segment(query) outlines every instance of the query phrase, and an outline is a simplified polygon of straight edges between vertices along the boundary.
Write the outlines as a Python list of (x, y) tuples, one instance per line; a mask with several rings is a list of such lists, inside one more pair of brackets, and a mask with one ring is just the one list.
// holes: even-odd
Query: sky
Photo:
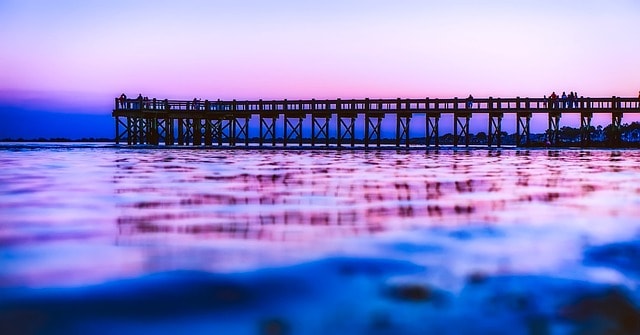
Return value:
[[(640, 83), (640, 0), (595, 1), (591, 0), (492, 0), (480, 1), (462, 0), (434, 1), (329, 0), (317, 1), (289, 0), (222, 0), (144, 1), (0, 0), (0, 113), (6, 121), (0, 124), (0, 137), (113, 137), (113, 120), (110, 116), (114, 98), (122, 93), (172, 99), (216, 99), (379, 98), (462, 97), (472, 94), (476, 97), (540, 97), (553, 91), (576, 91), (581, 95), (598, 97), (637, 96)], [(90, 127), (65, 126), (66, 120), (85, 118)], [(61, 127), (51, 127), (52, 115), (62, 115)]]

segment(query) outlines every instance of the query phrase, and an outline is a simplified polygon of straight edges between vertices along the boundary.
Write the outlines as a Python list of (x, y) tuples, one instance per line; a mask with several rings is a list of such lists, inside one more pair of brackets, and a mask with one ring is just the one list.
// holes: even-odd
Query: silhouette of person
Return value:
[(561, 99), (561, 104), (562, 108), (567, 108), (567, 96), (565, 92), (563, 92), (560, 101)]
[(567, 107), (569, 108), (573, 108), (574, 100), (574, 95), (573, 91), (571, 91), (567, 98)]
[(126, 101), (127, 97), (126, 97), (125, 93), (122, 93), (119, 98), (120, 108), (122, 109), (126, 109)]
[(550, 103), (551, 108), (557, 108), (557, 103), (558, 95), (553, 91), (549, 98), (551, 103), (551, 105)]
[(142, 107), (143, 96), (140, 93), (137, 98), (137, 106), (135, 106), (139, 109), (143, 108)]
[(473, 99), (474, 99), (472, 95), (470, 94), (468, 98), (467, 97), (466, 106), (467, 109), (471, 109), (473, 106)]

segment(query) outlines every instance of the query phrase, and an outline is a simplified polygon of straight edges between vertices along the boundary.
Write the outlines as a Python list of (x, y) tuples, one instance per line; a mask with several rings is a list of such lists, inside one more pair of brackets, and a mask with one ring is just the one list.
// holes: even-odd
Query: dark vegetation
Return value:
[[(640, 148), (640, 122), (633, 122), (629, 124), (623, 124), (618, 133), (613, 125), (590, 127), (588, 134), (590, 140), (583, 144), (581, 140), (581, 129), (567, 126), (561, 127), (558, 132), (559, 143), (554, 146), (565, 147), (600, 147), (604, 148), (619, 147)], [(82, 143), (93, 142), (103, 142), (110, 143), (114, 142), (114, 138), (84, 138), (74, 139), (57, 137), (53, 138), (38, 137), (40, 138), (1, 138), (0, 142), (78, 142)], [(469, 133), (469, 145), (485, 145), (489, 142), (487, 133), (481, 131), (475, 134)], [(531, 134), (529, 147), (542, 147), (547, 146), (547, 134)], [(516, 134), (501, 132), (501, 145), (516, 145)], [(454, 145), (454, 134), (448, 133), (439, 137), (439, 145)], [(423, 145), (427, 142), (425, 137), (414, 137), (409, 140), (411, 145)], [(396, 144), (396, 138), (381, 138), (380, 144)], [(458, 146), (464, 146), (466, 139), (459, 137)], [(259, 143), (259, 137), (249, 138), (250, 143)], [(364, 144), (364, 139), (356, 138), (353, 143)], [(317, 145), (321, 146), (325, 143), (325, 139), (317, 139)], [(334, 137), (329, 139), (329, 143), (336, 144), (338, 139)], [(311, 138), (305, 138), (301, 141), (306, 144), (311, 143)], [(344, 139), (342, 145), (349, 145), (351, 139)], [(276, 143), (283, 143), (283, 138), (276, 138)], [(297, 140), (289, 140), (291, 145), (295, 146)], [(265, 139), (265, 145), (269, 145), (271, 139)], [(375, 139), (369, 143), (375, 146)], [(401, 140), (401, 145), (404, 145), (404, 140)], [(243, 140), (239, 140), (239, 146)]]

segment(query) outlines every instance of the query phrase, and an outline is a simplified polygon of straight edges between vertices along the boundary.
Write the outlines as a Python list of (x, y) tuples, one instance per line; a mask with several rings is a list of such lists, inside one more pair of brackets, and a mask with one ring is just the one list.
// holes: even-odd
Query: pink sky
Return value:
[[(0, 65), (0, 93), (18, 101), (27, 92), (49, 93), (57, 99), (70, 95), (109, 100), (125, 91), (130, 97), (141, 93), (150, 97), (224, 99), (408, 97), (499, 96), (522, 96), (539, 97), (552, 91), (577, 91), (584, 96), (637, 96), (640, 84), (640, 2), (631, 0), (597, 1), (532, 1), (487, 0), (419, 1), (346, 0), (310, 1), (285, 0), (163, 1), (90, 1), (0, 0)], [(93, 109), (95, 113), (110, 112)]]

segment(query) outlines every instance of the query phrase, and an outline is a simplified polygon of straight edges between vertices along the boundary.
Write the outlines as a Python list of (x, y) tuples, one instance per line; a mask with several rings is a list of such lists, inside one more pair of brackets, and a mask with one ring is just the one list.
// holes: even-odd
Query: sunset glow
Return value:
[(58, 99), (62, 96), (90, 97), (85, 113), (108, 113), (104, 106), (121, 93), (181, 99), (204, 98), (239, 99), (403, 97), (503, 96), (540, 97), (553, 91), (576, 91), (585, 96), (636, 96), (640, 85), (640, 45), (636, 42), (640, 33), (640, 4), (636, 1), (466, 1), (335, 1), (307, 2), (280, 0), (274, 1), (185, 1), (179, 2), (135, 1), (88, 2), (80, 1), (5, 1), (0, 2), (0, 40), (4, 46), (0, 52), (0, 90), (3, 106), (20, 101), (33, 92)]

